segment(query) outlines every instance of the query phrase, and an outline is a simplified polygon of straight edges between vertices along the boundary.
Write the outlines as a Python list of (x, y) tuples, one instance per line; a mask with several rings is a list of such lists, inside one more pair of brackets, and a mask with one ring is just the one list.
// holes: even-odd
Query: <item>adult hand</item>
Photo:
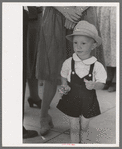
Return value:
[(77, 24), (67, 19), (65, 21), (65, 27), (68, 29), (73, 29), (75, 26)]
[(79, 22), (80, 18), (81, 18), (82, 14), (80, 11), (76, 11), (78, 10), (74, 8), (76, 7), (69, 6), (71, 7), (55, 7), (58, 11), (62, 13), (65, 17), (66, 18), (71, 21), (76, 23)]
[(66, 9), (66, 13), (65, 17), (71, 21), (76, 23), (79, 22), (80, 19), (82, 15), (83, 14), (79, 12), (81, 11), (77, 11), (74, 7), (67, 7)]

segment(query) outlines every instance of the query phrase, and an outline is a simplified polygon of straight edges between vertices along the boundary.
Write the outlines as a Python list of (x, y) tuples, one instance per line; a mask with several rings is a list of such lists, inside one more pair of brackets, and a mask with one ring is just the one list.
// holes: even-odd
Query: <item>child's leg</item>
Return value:
[(86, 118), (83, 116), (81, 116), (81, 131), (80, 129), (81, 133), (81, 138), (80, 136), (81, 140), (82, 143), (83, 137), (86, 137), (83, 139), (86, 139), (88, 135), (88, 132), (87, 132), (89, 128), (89, 123), (92, 118)]
[(79, 141), (79, 118), (69, 117), (70, 121), (70, 132), (71, 142), (74, 143), (79, 143), (80, 139)]

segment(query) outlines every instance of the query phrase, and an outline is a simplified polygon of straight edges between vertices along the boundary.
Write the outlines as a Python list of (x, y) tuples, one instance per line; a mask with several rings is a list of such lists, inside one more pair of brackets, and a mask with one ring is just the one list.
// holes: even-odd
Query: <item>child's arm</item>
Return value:
[(61, 85), (67, 85), (67, 79), (63, 77), (61, 77)]
[(94, 68), (94, 74), (93, 72), (94, 76), (92, 81), (87, 81), (89, 80), (84, 79), (85, 84), (87, 89), (92, 90), (93, 89), (98, 90), (103, 89), (104, 86), (107, 78), (107, 74), (105, 69), (103, 65), (99, 62), (96, 62)]
[(95, 90), (99, 90), (103, 89), (105, 84), (100, 82), (95, 82), (94, 88)]
[(87, 89), (89, 90), (96, 89), (94, 90), (99, 90), (103, 89), (104, 85), (104, 83), (98, 82), (89, 81), (85, 79), (84, 81)]
[(59, 93), (64, 94), (68, 94), (66, 93), (70, 91), (70, 87), (68, 85), (68, 81), (67, 83), (68, 79), (67, 81), (68, 77), (68, 76), (70, 72), (71, 68), (70, 69), (71, 65), (71, 58), (70, 58), (66, 60), (65, 60), (62, 66), (60, 74), (61, 74), (61, 86), (59, 86), (59, 90), (58, 88)]
[(67, 79), (63, 77), (61, 77), (61, 86), (59, 86), (59, 90), (58, 88), (59, 93), (63, 95), (63, 94), (67, 94), (70, 90), (70, 88), (67, 83)]

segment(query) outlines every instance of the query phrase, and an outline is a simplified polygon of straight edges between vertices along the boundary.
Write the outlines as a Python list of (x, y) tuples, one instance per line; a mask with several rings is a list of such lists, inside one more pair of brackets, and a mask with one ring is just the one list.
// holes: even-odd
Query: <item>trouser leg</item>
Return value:
[(24, 118), (24, 104), (25, 96), (26, 82), (26, 81), (27, 76), (26, 75), (27, 71), (26, 73), (27, 67), (27, 38), (28, 24), (28, 16), (27, 11), (23, 10), (23, 98), (22, 96), (23, 100), (23, 120)]

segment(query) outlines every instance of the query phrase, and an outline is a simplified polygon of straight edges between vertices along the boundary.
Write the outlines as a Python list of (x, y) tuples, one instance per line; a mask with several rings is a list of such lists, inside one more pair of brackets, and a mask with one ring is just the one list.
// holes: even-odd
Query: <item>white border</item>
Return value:
[(22, 89), (21, 91), (22, 83), (22, 78), (21, 74), (22, 70), (22, 6), (70, 6), (78, 6), (82, 4), (82, 5), (89, 6), (116, 6), (117, 8), (117, 40), (117, 79), (116, 104), (116, 127), (116, 133), (118, 137), (116, 137), (116, 144), (81, 144), (76, 144), (73, 147), (118, 147), (119, 145), (119, 98), (120, 100), (119, 93), (119, 74), (120, 70), (119, 57), (119, 43), (119, 27), (120, 29), (119, 22), (120, 15), (119, 12), (120, 12), (119, 7), (119, 3), (115, 2), (109, 3), (93, 3), (95, 2), (89, 3), (90, 2), (85, 3), (81, 3), (77, 2), (75, 3), (57, 2), (59, 3), (37, 2), (30, 3), (22, 2), (24, 3), (13, 2), (7, 3), (9, 2), (4, 2), (2, 5), (2, 69), (2, 122), (2, 144), (4, 147), (10, 146), (8, 147), (12, 146), (29, 147), (27, 146), (36, 147), (68, 147), (72, 147), (71, 145), (64, 146), (61, 144), (23, 144), (22, 141), (22, 125), (21, 127), (22, 121)]

